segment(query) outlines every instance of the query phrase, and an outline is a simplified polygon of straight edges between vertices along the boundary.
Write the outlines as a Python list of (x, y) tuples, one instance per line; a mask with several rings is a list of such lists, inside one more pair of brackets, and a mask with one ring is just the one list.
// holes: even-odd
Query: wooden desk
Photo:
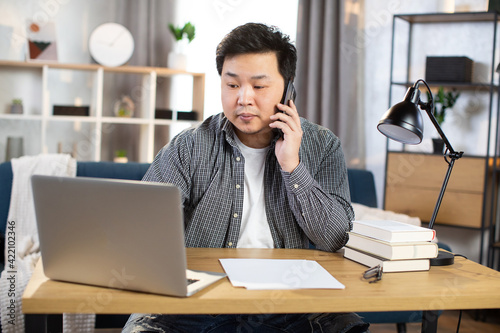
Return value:
[[(39, 263), (23, 295), (23, 312), (29, 314), (84, 313), (114, 314), (133, 313), (162, 313), (177, 314), (250, 313), (353, 312), (419, 310), (472, 309), (500, 308), (500, 273), (471, 261), (457, 257), (453, 266), (435, 267), (423, 272), (386, 273), (380, 282), (370, 284), (361, 277), (366, 267), (346, 259), (339, 253), (330, 253), (313, 250), (271, 249), (214, 249), (188, 248), (188, 268), (223, 272), (218, 258), (249, 258), (304, 259), (315, 260), (347, 287), (343, 290), (291, 290), (251, 291), (241, 288), (234, 288), (226, 278), (188, 298), (169, 297), (53, 281), (46, 278)], [(305, 270), (296, 275), (308, 274)]]

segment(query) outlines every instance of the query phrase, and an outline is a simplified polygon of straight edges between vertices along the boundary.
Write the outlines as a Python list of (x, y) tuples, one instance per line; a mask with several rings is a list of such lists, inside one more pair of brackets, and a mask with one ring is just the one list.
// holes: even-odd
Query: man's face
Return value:
[(276, 105), (280, 102), (284, 89), (284, 80), (279, 72), (277, 58), (275, 53), (255, 53), (239, 55), (228, 57), (224, 60), (221, 76), (221, 97), (224, 114), (233, 125), (238, 138), (247, 146), (255, 148), (266, 147), (270, 142), (272, 135), (272, 130), (269, 126), (271, 121), (269, 117), (276, 112)]

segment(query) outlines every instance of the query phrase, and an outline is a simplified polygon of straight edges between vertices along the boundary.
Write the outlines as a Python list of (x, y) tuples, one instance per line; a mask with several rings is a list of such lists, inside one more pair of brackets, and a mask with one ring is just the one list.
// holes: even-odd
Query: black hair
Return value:
[(236, 28), (226, 35), (218, 45), (216, 51), (216, 64), (219, 75), (221, 75), (224, 61), (227, 56), (232, 56), (253, 53), (263, 53), (274, 52), (277, 56), (279, 72), (286, 81), (291, 80), (295, 77), (297, 54), (295, 46), (289, 41), (289, 36), (284, 34), (276, 27), (258, 23), (247, 23)]

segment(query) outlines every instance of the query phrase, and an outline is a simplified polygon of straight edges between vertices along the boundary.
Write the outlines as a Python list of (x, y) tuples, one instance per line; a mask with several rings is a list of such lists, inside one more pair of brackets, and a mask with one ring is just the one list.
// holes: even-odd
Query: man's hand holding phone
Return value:
[(299, 151), (303, 132), (301, 127), (300, 118), (293, 100), (289, 100), (289, 105), (285, 105), (280, 103), (277, 106), (279, 112), (278, 112), (271, 116), (271, 120), (270, 127), (278, 129), (282, 131), (283, 135), (276, 143), (275, 154), (282, 169), (287, 172), (292, 172), (298, 165), (300, 161), (299, 158)]

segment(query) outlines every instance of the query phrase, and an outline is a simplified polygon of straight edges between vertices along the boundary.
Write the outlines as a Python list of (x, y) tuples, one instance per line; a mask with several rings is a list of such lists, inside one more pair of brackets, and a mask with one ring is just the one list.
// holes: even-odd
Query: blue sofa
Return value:
[[(131, 163), (95, 162), (77, 162), (77, 177), (91, 177), (120, 179), (141, 180), (143, 176), (149, 167), (149, 163)], [(352, 201), (372, 207), (376, 207), (377, 203), (374, 180), (371, 172), (363, 170), (349, 169), (348, 174), (349, 183)], [(0, 237), (4, 240), (11, 194), (13, 177), (11, 163), (9, 162), (0, 163)], [(4, 258), (3, 254), (4, 248), (2, 245), (1, 249), (2, 253), (0, 271), (3, 270), (3, 262)]]
[[(90, 177), (141, 180), (150, 165), (146, 163), (128, 163), (124, 164), (108, 162), (77, 162), (77, 177)], [(359, 203), (371, 207), (377, 207), (377, 200), (374, 180), (373, 175), (370, 171), (354, 169), (348, 169), (348, 178), (352, 202)], [(10, 200), (13, 174), (10, 162), (5, 162), (0, 165), (0, 237), (4, 238)], [(408, 318), (412, 318), (416, 321), (421, 321), (421, 315), (415, 315), (415, 312), (393, 312), (389, 313), (367, 313), (363, 315), (368, 322), (406, 322)], [(122, 327), (129, 315), (99, 315), (96, 319), (96, 327), (103, 328)], [(4, 245), (1, 246), (2, 256), (1, 255), (2, 262), (0, 272), (3, 268), (4, 255), (3, 257)], [(393, 319), (395, 313), (397, 320)]]

